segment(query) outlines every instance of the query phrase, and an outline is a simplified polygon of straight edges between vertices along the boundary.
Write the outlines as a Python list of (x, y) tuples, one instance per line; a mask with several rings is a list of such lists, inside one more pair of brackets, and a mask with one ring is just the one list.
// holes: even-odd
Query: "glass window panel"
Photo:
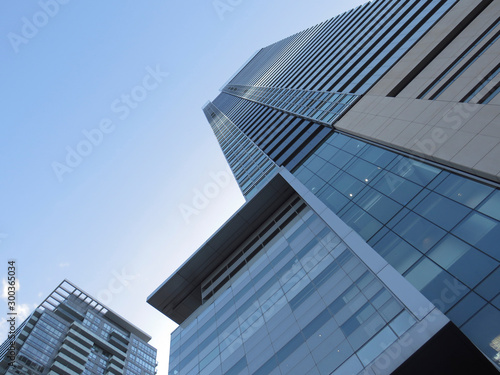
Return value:
[(445, 235), (445, 231), (439, 228), (435, 225), (416, 214), (410, 211), (406, 217), (405, 217), (394, 227), (394, 231), (411, 244), (421, 251), (426, 252), (431, 248)]
[(362, 150), (366, 143), (361, 141), (354, 138), (351, 138), (342, 148), (343, 150), (355, 155)]
[[(316, 286), (318, 288), (322, 285), (327, 281), (331, 280), (334, 274), (335, 274), (340, 271), (340, 267), (338, 263), (336, 262), (332, 262), (323, 269), (313, 280), (313, 282)], [(343, 274), (342, 271), (341, 274)]]
[(385, 226), (375, 234), (368, 242), (369, 245), (373, 247), (376, 243), (382, 239), (389, 231), (390, 230), (386, 227), (388, 226)]
[(406, 332), (410, 327), (414, 325), (416, 321), (414, 317), (408, 313), (409, 312), (405, 310), (395, 318), (390, 324), (390, 326), (398, 336), (400, 336)]
[(254, 371), (253, 375), (265, 375), (270, 374), (272, 370), (274, 370), (277, 366), (276, 357), (274, 356), (271, 358), (262, 366), (255, 372)]
[(423, 186), (426, 186), (440, 171), (439, 169), (418, 161), (410, 159), (406, 157), (400, 157), (391, 168), (392, 172), (404, 178)]
[(321, 92), (321, 96), (317, 99), (324, 101), (326, 101), (330, 95), (330, 93), (328, 92)]
[(372, 298), (375, 295), (381, 290), (382, 290), (384, 286), (381, 282), (377, 280), (373, 280), (372, 282), (365, 287), (362, 291), (364, 295), (368, 298)]
[(500, 291), (500, 268), (497, 268), (494, 272), (485, 279), (480, 285), (476, 287), (475, 291), (488, 300), (490, 300), (496, 296)]
[(481, 206), (479, 209), (479, 211), (495, 219), (500, 221), (500, 191), (496, 190)]
[(315, 156), (309, 159), (309, 160), (306, 164), (307, 168), (313, 172), (314, 173), (316, 173), (326, 162), (325, 160), (319, 157)]
[(326, 183), (326, 182), (319, 177), (315, 175), (308, 180), (308, 181), (303, 184), (308, 188), (314, 193), (319, 191)]
[(455, 276), (470, 287), (474, 286), (487, 276), (490, 272), (498, 266), (498, 263), (468, 244), (451, 235), (447, 235), (435, 248), (428, 252), (428, 256), (439, 265)]
[(333, 212), (337, 213), (350, 201), (347, 198), (335, 189), (327, 185), (324, 189), (319, 196), (322, 200)]
[(341, 328), (344, 335), (348, 336), (356, 330), (361, 324), (356, 318), (357, 317), (354, 317), (347, 319), (347, 321), (339, 327)]
[(378, 292), (375, 296), (370, 299), (370, 301), (372, 304), (377, 310), (381, 308), (384, 304), (384, 303), (388, 301), (392, 296), (388, 291), (387, 289), (382, 289), (382, 290)]
[(325, 112), (324, 112), (320, 110), (316, 112), (312, 117), (312, 118), (317, 120), (318, 119), (322, 116), (323, 116)]
[[(291, 299), (289, 303), (292, 310), (295, 310), (304, 302), (315, 292), (315, 288), (313, 284), (311, 283), (310, 283), (298, 293), (297, 294), (296, 296)], [(305, 280), (309, 280), (308, 278)]]
[(410, 211), (405, 207), (404, 207), (389, 221), (390, 222), (386, 224), (387, 228), (391, 228), (392, 229), (396, 225), (404, 218), (405, 218)]
[(433, 179), (433, 181), (427, 185), (427, 189), (434, 191), (436, 187), (442, 183), (450, 174), (450, 173), (443, 170)]
[(331, 103), (329, 102), (326, 102), (322, 103), (322, 104), (320, 108), (325, 111), (331, 106)]
[(296, 178), (300, 180), (303, 183), (307, 181), (312, 177), (315, 175), (310, 171), (310, 170), (305, 167), (300, 167), (294, 174)]
[(456, 325), (460, 327), (464, 323), (480, 309), (486, 304), (486, 301), (479, 296), (475, 293), (471, 292), (464, 298), (454, 307), (446, 314)]
[(317, 173), (317, 175), (323, 179), (323, 180), (328, 181), (332, 179), (339, 170), (340, 169), (330, 163), (326, 163)]
[(314, 153), (316, 154), (322, 158), (326, 160), (328, 160), (337, 153), (339, 149), (328, 144), (329, 143), (325, 143)]
[[(351, 201), (341, 210), (341, 211), (336, 214), (340, 216), (338, 217), (342, 217), (342, 215), (343, 215), (353, 207), (356, 205)], [(352, 199), (351, 197), (350, 199)], [(353, 196), (354, 198), (354, 195)]]
[(302, 331), (307, 341), (307, 339), (308, 339), (313, 335), (325, 324), (330, 320), (333, 318), (331, 316), (327, 309), (325, 309), (308, 324)]
[(368, 271), (367, 271), (363, 273), (356, 281), (357, 286), (362, 290), (368, 286), (373, 282), (375, 278), (373, 274)]
[(500, 340), (500, 311), (488, 303), (484, 308), (477, 313), (474, 317), (462, 327), (463, 331), (480, 350), (492, 360), (497, 356), (498, 358), (499, 348), (498, 343)]
[(244, 355), (237, 363), (226, 372), (225, 371), (225, 375), (237, 375), (241, 373), (247, 366), (247, 363), (246, 358)]
[(399, 272), (403, 273), (407, 270), (421, 257), (421, 253), (408, 243), (392, 232), (388, 232), (373, 248), (393, 267)]
[(347, 289), (344, 293), (331, 303), (328, 307), (332, 314), (334, 315), (338, 313), (346, 304), (348, 302), (352, 300), (356, 295), (360, 293), (359, 289), (354, 285), (353, 285)]
[(400, 303), (393, 297), (391, 297), (383, 306), (378, 309), (378, 310), (382, 316), (387, 322), (391, 320), (403, 309)]
[(422, 258), (406, 275), (406, 279), (411, 283), (435, 305), (442, 311), (445, 312), (459, 300), (464, 295), (470, 290), (464, 285), (430, 260), (426, 258)]
[(363, 209), (368, 212), (377, 219), (383, 223), (386, 223), (403, 207), (391, 199), (388, 198), (384, 195), (372, 189), (362, 196), (356, 203)]
[(386, 327), (375, 336), (362, 348), (357, 352), (358, 356), (364, 365), (366, 366), (385, 350), (389, 346), (398, 338), (392, 331), (389, 327)]
[(376, 311), (369, 303), (366, 303), (351, 317), (344, 323), (340, 326), (342, 331), (346, 337), (352, 333), (365, 321)]
[(355, 159), (348, 169), (349, 174), (355, 177), (361, 181), (367, 183), (373, 179), (382, 169), (376, 167), (375, 165), (361, 159)]
[(219, 347), (216, 347), (213, 351), (208, 354), (205, 358), (200, 361), (200, 370), (207, 366), (215, 357), (219, 355)]
[(471, 208), (475, 208), (485, 197), (493, 191), (494, 189), (485, 185), (451, 173), (435, 190), (437, 192), (447, 197), (465, 205)]
[(327, 122), (328, 123), (335, 117), (335, 113), (328, 113), (322, 120), (323, 122)]
[(333, 255), (335, 256), (337, 261), (340, 266), (345, 266), (348, 262), (350, 260), (354, 257), (351, 251), (346, 249), (348, 248), (344, 245), (345, 246), (340, 245), (342, 246), (338, 246), (338, 247)]
[[(316, 109), (313, 107), (312, 107), (304, 113), (302, 114), (309, 117), (313, 117), (311, 116), (315, 111), (316, 113)], [(310, 106), (314, 106), (316, 104), (314, 103), (310, 103)]]
[(344, 109), (345, 107), (345, 106), (341, 104), (337, 104), (333, 106), (329, 109), (329, 110), (334, 113), (338, 113)]
[(352, 101), (353, 96), (351, 95), (346, 94), (340, 101), (340, 102), (346, 104), (344, 103), (348, 103), (351, 99)]
[(279, 363), (283, 362), (286, 358), (294, 352), (300, 345), (304, 343), (304, 339), (301, 333), (295, 335), (292, 339), (279, 350), (276, 354), (278, 362)]
[(279, 284), (280, 283), (276, 283), (267, 291), (266, 292), (259, 301), (261, 303), (262, 311), (264, 312), (271, 306), (279, 300), (284, 294), (284, 293)]
[[(314, 233), (306, 225), (304, 230), (300, 233), (300, 235), (296, 237), (292, 240), (289, 240), (290, 247), (296, 252), (300, 252), (302, 250), (307, 246), (310, 246), (310, 248), (314, 247), (314, 246), (317, 242), (317, 240), (313, 237), (315, 237)], [(301, 253), (301, 256), (306, 255), (303, 253)], [(306, 248), (307, 249), (309, 249), (309, 247)]]
[(377, 180), (374, 186), (377, 190), (390, 197), (400, 203), (404, 205), (408, 203), (422, 188), (416, 184), (390, 172), (384, 172)]
[[(358, 258), (351, 255), (350, 255), (349, 259), (348, 259), (344, 262), (341, 263), (341, 257), (338, 257), (337, 260), (344, 270), (345, 271), (350, 275), (353, 280), (355, 280), (361, 276), (366, 270), (366, 266), (364, 266)], [(347, 250), (341, 255), (346, 254), (351, 254), (351, 252)], [(358, 268), (361, 267), (361, 269)]]
[(353, 157), (352, 155), (342, 150), (340, 150), (328, 160), (330, 161), (330, 162), (339, 168), (343, 168)]
[(321, 232), (320, 238), (324, 237), (328, 231), (326, 225), (323, 220), (321, 220), (319, 216), (315, 215), (310, 215), (312, 216), (308, 219), (307, 220), (307, 224), (310, 230), (318, 236)]
[(432, 192), (424, 198), (413, 210), (425, 217), (427, 219), (437, 224), (441, 227), (449, 231), (470, 212), (470, 209), (453, 201)]
[(332, 102), (334, 102), (340, 100), (341, 98), (341, 94), (334, 94), (330, 97), (329, 101)]
[(311, 233), (308, 229), (307, 224), (302, 220), (298, 220), (295, 224), (293, 228), (291, 228), (289, 232), (287, 234), (287, 240), (290, 245), (304, 233), (307, 235), (311, 236), (312, 231)]
[(369, 317), (353, 332), (349, 335), (348, 340), (355, 351), (357, 350), (373, 336), (377, 332), (384, 327), (386, 323), (378, 313), (374, 313)]
[(382, 224), (373, 217), (366, 212), (361, 209), (357, 206), (353, 206), (352, 208), (348, 210), (345, 214), (341, 215), (342, 220), (348, 225), (354, 229), (363, 239), (368, 240), (382, 227)]
[(364, 159), (382, 168), (384, 168), (396, 157), (395, 153), (388, 151), (376, 146), (367, 144), (363, 151), (359, 156)]
[(500, 296), (497, 296), (492, 302), (493, 305), (498, 309), (500, 309)]
[(224, 335), (219, 337), (220, 345), (219, 344), (219, 348), (222, 352), (224, 350), (238, 338), (240, 334), (240, 330), (239, 327), (238, 327), (233, 330), (233, 331), (228, 333), (224, 333)]
[(355, 298), (348, 302), (345, 307), (340, 310), (334, 317), (338, 324), (342, 324), (348, 319), (352, 316), (353, 312), (357, 310), (363, 306), (367, 301), (366, 296), (365, 298), (363, 294), (358, 294)]
[(500, 261), (500, 246), (498, 245), (500, 242), (500, 227), (499, 222), (479, 213), (474, 212), (461, 223), (453, 230), (454, 234)]
[(329, 347), (331, 349), (329, 354), (328, 354), (316, 364), (320, 374), (329, 374), (333, 370), (340, 366), (347, 358), (353, 354), (353, 351), (348, 342), (345, 340), (337, 346), (331, 346), (331, 343), (326, 343)]
[(429, 195), (431, 191), (427, 189), (422, 189), (406, 206), (407, 209), (413, 210), (423, 199)]
[(359, 360), (356, 355), (353, 355), (336, 370), (331, 374), (334, 375), (349, 375), (356, 374), (360, 373), (363, 369), (363, 366)]
[(353, 177), (346, 173), (340, 173), (331, 183), (335, 188), (342, 193), (347, 197), (352, 198), (355, 196), (364, 188), (365, 184), (357, 180)]

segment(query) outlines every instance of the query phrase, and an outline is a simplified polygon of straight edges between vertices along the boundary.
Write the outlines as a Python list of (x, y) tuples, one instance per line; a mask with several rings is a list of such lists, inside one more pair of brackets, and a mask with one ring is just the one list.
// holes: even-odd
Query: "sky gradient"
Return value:
[[(29, 314), (65, 277), (151, 335), (151, 344), (158, 349), (159, 375), (167, 375), (170, 332), (177, 326), (146, 303), (146, 297), (187, 259), (244, 201), (201, 109), (205, 102), (215, 98), (219, 89), (251, 55), (261, 48), (359, 5), (365, 1), (296, 0), (291, 3), (284, 0), (231, 0), (192, 2), (156, 2), (146, 4), (129, 0), (97, 2), (42, 0), (38, 2), (19, 2), (11, 0), (0, 3), (0, 55), (3, 69), (0, 70), (2, 118), (0, 129), (0, 255), (0, 277), (6, 280), (8, 259), (15, 259), (19, 284), (17, 303), (19, 313)], [(5, 317), (0, 315), (0, 333), (2, 340), (7, 337)]]

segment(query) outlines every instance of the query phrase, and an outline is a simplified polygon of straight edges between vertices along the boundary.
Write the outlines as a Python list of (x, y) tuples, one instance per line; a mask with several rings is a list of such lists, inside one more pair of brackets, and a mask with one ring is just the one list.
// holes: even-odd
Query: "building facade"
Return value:
[(500, 65), (500, 4), (496, 1), (406, 1), (376, 0), (258, 51), (248, 63), (223, 87), (219, 96), (203, 108), (247, 203), (171, 277), (150, 296), (148, 302), (181, 325), (172, 335), (170, 374), (245, 374), (328, 374), (451, 373), (466, 370), (470, 373), (496, 373), (500, 364), (500, 186)]
[(100, 303), (65, 279), (18, 328), (14, 338), (4, 342), (0, 349), (0, 373), (4, 374), (43, 375), (47, 374), (72, 375), (80, 374), (87, 375), (103, 374), (126, 375), (154, 375), (156, 371), (156, 349), (148, 344), (151, 337)]

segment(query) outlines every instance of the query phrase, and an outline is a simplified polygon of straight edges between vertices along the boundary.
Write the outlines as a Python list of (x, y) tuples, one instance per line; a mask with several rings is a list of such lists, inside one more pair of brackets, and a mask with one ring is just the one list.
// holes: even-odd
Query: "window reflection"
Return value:
[(483, 184), (452, 174), (450, 174), (444, 181), (439, 184), (435, 191), (445, 196), (471, 208), (475, 208), (485, 197), (493, 191), (494, 189)]
[(415, 211), (442, 228), (448, 231), (450, 230), (467, 215), (470, 210), (463, 206), (451, 200), (432, 192), (424, 198), (414, 209)]
[(500, 365), (500, 335), (499, 335), (490, 342), (490, 347), (491, 347), (498, 352), (497, 353), (493, 358), (493, 359), (496, 363)]
[(411, 244), (424, 253), (434, 246), (444, 235), (445, 231), (437, 227), (427, 220), (420, 216), (410, 211), (407, 216), (403, 219), (394, 227), (394, 231), (409, 242)]
[[(469, 324), (488, 301), (498, 298), (498, 290), (500, 250), (500, 191), (477, 181), (455, 174), (339, 133), (333, 133), (309, 159), (322, 158), (312, 165), (318, 172), (312, 172), (305, 163), (297, 169), (296, 176), (302, 181), (306, 182), (316, 175), (326, 182), (315, 194), (334, 212), (371, 244), (376, 251), (401, 273), (443, 312), (450, 311), (450, 318), (457, 322)], [(493, 314), (481, 313), (482, 318), (491, 321)], [(484, 338), (468, 336), (477, 344)], [(474, 301), (474, 303), (459, 303), (462, 301)], [(470, 292), (473, 287), (476, 293)]]
[(469, 290), (469, 289), (433, 262), (427, 258), (422, 258), (404, 277), (409, 281), (431, 301), (437, 307), (442, 311), (446, 312), (462, 298)]
[(497, 220), (500, 220), (500, 191), (497, 190), (480, 206), (479, 211)]
[(432, 250), (428, 254), (429, 257), (442, 267), (457, 277), (468, 285), (472, 287), (476, 285), (488, 275), (491, 271), (497, 267), (499, 263), (452, 235), (448, 235)]
[(473, 341), (478, 346), (480, 350), (497, 363), (498, 355), (498, 338), (500, 335), (500, 311), (488, 303), (484, 308), (479, 311), (475, 316), (464, 325), (463, 330)]
[(477, 247), (498, 260), (500, 260), (500, 248), (498, 245), (500, 242), (500, 223), (482, 214), (473, 212), (453, 231), (457, 236), (462, 238), (469, 243)]

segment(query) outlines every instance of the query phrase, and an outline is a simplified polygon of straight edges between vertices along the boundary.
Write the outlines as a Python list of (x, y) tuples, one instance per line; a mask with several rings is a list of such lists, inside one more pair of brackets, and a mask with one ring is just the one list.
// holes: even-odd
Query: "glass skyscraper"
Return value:
[(17, 374), (28, 375), (71, 375), (75, 374), (92, 375), (98, 374), (129, 375), (154, 375), (156, 371), (156, 349), (148, 344), (151, 337), (100, 303), (65, 279), (17, 329), (13, 338), (4, 342), (0, 349), (0, 373), (11, 375)]
[(171, 337), (170, 374), (327, 374), (496, 373), (500, 363), (500, 166), (500, 82), (499, 69), (500, 5), (494, 1), (404, 1), (376, 0), (260, 50), (203, 109), (247, 202), (238, 212), (149, 297), (148, 302), (180, 325)]

